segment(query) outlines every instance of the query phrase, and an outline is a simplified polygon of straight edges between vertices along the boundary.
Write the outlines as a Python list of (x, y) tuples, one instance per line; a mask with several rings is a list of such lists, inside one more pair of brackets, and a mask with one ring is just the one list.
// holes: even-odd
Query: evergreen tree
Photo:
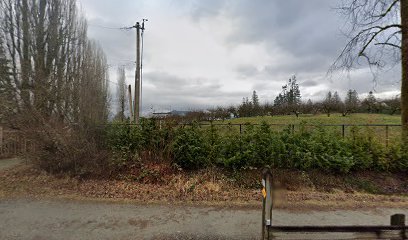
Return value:
[(357, 110), (359, 106), (359, 99), (358, 94), (356, 90), (350, 90), (352, 89), (348, 90), (345, 100), (345, 114), (349, 114), (357, 111)]
[(252, 103), (254, 107), (259, 107), (259, 99), (257, 94), (255, 90), (254, 89), (252, 96)]
[(252, 116), (259, 116), (261, 111), (259, 100), (259, 98), (255, 90), (254, 89), (252, 96)]
[(374, 95), (372, 91), (370, 91), (367, 97), (363, 100), (362, 104), (369, 113), (371, 113), (378, 112), (379, 110), (377, 100)]
[(287, 101), (289, 106), (298, 106), (301, 102), (301, 96), (299, 88), (299, 86), (297, 83), (296, 77), (295, 75), (291, 78), (289, 79), (288, 84), (289, 91), (287, 93)]
[(296, 113), (297, 116), (298, 114), (299, 107), (301, 103), (301, 95), (298, 83), (297, 82), (296, 76), (294, 75), (289, 79), (287, 84), (283, 86), (282, 85), (282, 90), (280, 94), (276, 97), (274, 102), (275, 106), (276, 107), (280, 108), (285, 111), (281, 113), (288, 113), (292, 112)]

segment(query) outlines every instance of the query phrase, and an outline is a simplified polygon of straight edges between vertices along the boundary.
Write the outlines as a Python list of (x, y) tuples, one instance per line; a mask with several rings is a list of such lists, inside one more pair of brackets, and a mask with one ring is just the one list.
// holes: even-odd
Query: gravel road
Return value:
[[(124, 203), (113, 203), (84, 201), (40, 200), (14, 199), (16, 200), (0, 200), (0, 239), (28, 239), (32, 240), (75, 239), (118, 239), (122, 240), (135, 239), (259, 239), (260, 233), (260, 210), (254, 209), (211, 207), (202, 207), (171, 205), (139, 205)], [(297, 212), (282, 210), (276, 210), (274, 214), (275, 224), (297, 225), (318, 224), (323, 225), (356, 224), (389, 224), (389, 215), (396, 213), (408, 213), (408, 209), (380, 209), (368, 211), (344, 211), (322, 212), (317, 211)]]

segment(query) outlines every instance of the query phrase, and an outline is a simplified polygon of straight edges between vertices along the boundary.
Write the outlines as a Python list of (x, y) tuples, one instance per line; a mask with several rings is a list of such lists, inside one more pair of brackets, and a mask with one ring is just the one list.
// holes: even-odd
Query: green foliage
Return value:
[(133, 164), (138, 161), (139, 161), (143, 152), (149, 152), (148, 156), (155, 159), (165, 158), (167, 152), (171, 151), (169, 148), (173, 140), (174, 134), (174, 127), (165, 124), (161, 125), (150, 119), (141, 119), (140, 126), (118, 123), (111, 124), (107, 128), (107, 143), (110, 149), (114, 154), (113, 164), (119, 167), (126, 166), (129, 164)]
[(387, 148), (373, 138), (374, 133), (361, 128), (353, 127), (348, 135), (344, 138), (334, 131), (328, 130), (326, 126), (307, 130), (305, 124), (301, 124), (294, 129), (291, 125), (282, 131), (275, 131), (265, 122), (260, 125), (244, 125), (241, 135), (233, 130), (231, 125), (225, 132), (218, 129), (216, 125), (206, 126), (193, 125), (181, 127), (175, 130), (174, 126), (158, 127), (158, 124), (150, 120), (144, 120), (140, 127), (121, 125), (112, 125), (108, 131), (109, 145), (113, 151), (119, 154), (121, 160), (125, 163), (139, 157), (141, 152), (150, 151), (159, 153), (168, 152), (168, 157), (178, 166), (184, 169), (198, 169), (210, 166), (218, 166), (233, 170), (248, 167), (258, 168), (266, 166), (277, 168), (307, 170), (316, 169), (329, 172), (347, 173), (351, 171), (371, 170), (386, 171), (408, 171), (408, 156), (396, 143)]
[(187, 169), (197, 169), (209, 165), (210, 163), (208, 156), (210, 149), (207, 141), (203, 131), (197, 125), (193, 125), (190, 127), (185, 127), (181, 128), (176, 132), (176, 136), (172, 145), (172, 151), (174, 158), (176, 164), (182, 168)]
[(113, 154), (113, 158), (111, 164), (119, 168), (127, 166), (129, 164), (133, 163), (139, 159), (139, 154), (143, 147), (143, 140), (141, 132), (139, 127), (137, 126), (122, 124), (113, 124), (108, 126), (107, 133), (108, 145)]

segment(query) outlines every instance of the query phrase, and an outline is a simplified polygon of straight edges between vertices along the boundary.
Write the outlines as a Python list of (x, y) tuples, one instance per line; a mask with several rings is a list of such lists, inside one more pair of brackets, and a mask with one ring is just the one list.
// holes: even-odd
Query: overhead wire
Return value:
[(130, 30), (134, 27), (110, 27), (97, 24), (90, 24), (88, 23), (89, 26), (97, 27), (106, 29), (115, 30)]
[[(143, 26), (141, 34), (141, 48), (140, 67), (140, 108), (142, 108), (142, 101), (143, 97), (142, 93), (143, 81), (143, 64), (144, 44), (144, 23)], [(87, 24), (90, 26), (102, 28), (112, 30), (122, 30), (129, 31), (136, 27), (137, 26), (125, 27), (111, 27), (95, 24)], [(115, 65), (118, 66), (128, 66), (131, 64), (129, 63), (127, 64), (108, 64), (108, 68), (109, 68)], [(119, 61), (128, 62), (132, 62), (134, 61), (124, 60), (120, 60)], [(108, 80), (110, 82), (114, 84), (118, 85), (118, 83)], [(143, 19), (143, 23), (148, 20), (147, 19)], [(132, 65), (136, 64), (137, 63), (133, 63)]]

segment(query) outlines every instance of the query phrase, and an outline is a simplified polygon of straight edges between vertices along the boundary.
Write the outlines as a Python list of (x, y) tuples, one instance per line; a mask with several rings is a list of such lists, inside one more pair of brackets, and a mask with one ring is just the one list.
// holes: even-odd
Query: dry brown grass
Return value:
[[(194, 204), (255, 207), (259, 208), (261, 204), (261, 196), (260, 189), (247, 187), (240, 181), (234, 181), (228, 176), (215, 169), (206, 170), (190, 173), (175, 172), (166, 176), (166, 182), (154, 183), (145, 183), (127, 180), (81, 179), (64, 176), (55, 176), (41, 170), (36, 169), (29, 165), (23, 165), (16, 168), (0, 172), (0, 198), (19, 198), (23, 197), (36, 198), (55, 198), (88, 200), (121, 201), (141, 203), (182, 204)], [(331, 191), (318, 190), (319, 187), (310, 187), (314, 180), (310, 178), (310, 184), (302, 187), (300, 183), (306, 177), (292, 172), (291, 174), (287, 173), (280, 175), (282, 186), (288, 185), (291, 178), (295, 187), (291, 188), (283, 187), (281, 198), (276, 203), (276, 207), (295, 210), (314, 209), (339, 209), (385, 207), (408, 207), (408, 198), (400, 195), (377, 195), (341, 189), (331, 189)], [(247, 174), (249, 179), (255, 179), (255, 171)]]

